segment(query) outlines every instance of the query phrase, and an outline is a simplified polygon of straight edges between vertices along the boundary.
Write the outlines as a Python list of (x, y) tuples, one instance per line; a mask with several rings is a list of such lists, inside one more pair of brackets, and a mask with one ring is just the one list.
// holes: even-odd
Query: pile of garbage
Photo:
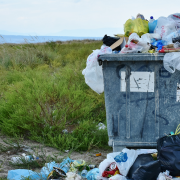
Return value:
[(136, 150), (124, 148), (121, 152), (115, 152), (107, 154), (107, 158), (100, 163), (98, 168), (94, 165), (89, 165), (83, 159), (73, 160), (68, 157), (64, 159), (61, 163), (52, 162), (46, 163), (39, 173), (30, 170), (24, 169), (9, 170), (7, 180), (18, 180), (26, 178), (33, 180), (81, 180), (85, 179), (90, 180), (176, 180), (180, 178), (180, 158), (179, 154), (180, 150), (180, 136), (179, 131), (174, 133), (176, 134), (166, 136), (158, 139), (157, 144), (157, 149), (138, 149)]
[(143, 53), (148, 53), (156, 55), (159, 54), (166, 53), (164, 56), (164, 68), (171, 73), (174, 73), (176, 69), (180, 71), (180, 13), (170, 14), (168, 17), (160, 17), (156, 20), (151, 16), (149, 21), (145, 19), (145, 18), (142, 14), (138, 14), (136, 18), (129, 19), (125, 22), (124, 27), (124, 34), (116, 34), (115, 37), (112, 37), (105, 35), (102, 40), (104, 45), (99, 49), (93, 51), (93, 53), (88, 56), (86, 66), (82, 73), (84, 75), (86, 84), (92, 89), (96, 92), (100, 94), (104, 91), (103, 77), (102, 68), (98, 63), (98, 59), (99, 55), (106, 54), (118, 54)]

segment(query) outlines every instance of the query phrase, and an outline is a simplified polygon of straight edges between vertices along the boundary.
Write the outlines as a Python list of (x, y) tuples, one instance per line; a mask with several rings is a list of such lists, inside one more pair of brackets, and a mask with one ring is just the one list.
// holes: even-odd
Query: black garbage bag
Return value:
[[(121, 38), (115, 37), (113, 37), (105, 35), (102, 40), (103, 42), (103, 44), (107, 45), (105, 46), (110, 46), (116, 42), (116, 41), (120, 39)], [(120, 51), (121, 50), (121, 46), (120, 45), (114, 49), (112, 50)]]
[(142, 165), (144, 165), (148, 163), (149, 162), (150, 162), (154, 161), (153, 157), (149, 154), (142, 154), (140, 155), (136, 158), (136, 159), (134, 163), (131, 167), (129, 171), (127, 176), (131, 179), (132, 179), (132, 176), (135, 171)]
[(135, 180), (157, 180), (157, 178), (160, 172), (161, 172), (160, 163), (158, 160), (157, 161), (153, 161), (149, 162), (146, 164), (140, 166), (132, 175), (132, 179)]
[(180, 176), (180, 134), (178, 134), (179, 135), (166, 136), (159, 139), (158, 138), (157, 145), (158, 154), (157, 158), (160, 162), (161, 164), (161, 168), (163, 172), (167, 170), (170, 172), (170, 175), (175, 176)]

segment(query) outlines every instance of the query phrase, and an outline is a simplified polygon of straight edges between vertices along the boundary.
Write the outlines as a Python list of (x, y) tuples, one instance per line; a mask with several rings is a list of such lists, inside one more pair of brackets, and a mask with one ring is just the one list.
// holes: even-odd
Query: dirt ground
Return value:
[[(85, 160), (88, 164), (96, 165), (97, 166), (105, 159), (107, 154), (113, 151), (111, 150), (98, 150), (94, 149), (88, 152), (61, 152), (58, 150), (54, 148), (48, 147), (46, 147), (41, 144), (31, 141), (27, 140), (23, 140), (20, 142), (18, 142), (20, 148), (17, 148), (17, 144), (12, 142), (10, 144), (9, 141), (5, 143), (4, 140), (7, 140), (7, 137), (0, 135), (0, 178), (8, 177), (7, 176), (9, 170), (18, 169), (26, 169), (22, 167), (20, 167), (16, 168), (10, 164), (11, 160), (12, 157), (21, 156), (23, 152), (27, 155), (31, 154), (35, 154), (37, 156), (42, 156), (42, 155), (47, 158), (48, 157), (53, 157), (55, 161), (55, 159), (62, 159), (68, 156), (72, 159), (74, 160), (81, 159)], [(40, 171), (41, 168), (37, 168), (35, 169), (31, 169), (36, 171), (36, 172)], [(96, 156), (97, 153), (101, 153), (101, 156)]]

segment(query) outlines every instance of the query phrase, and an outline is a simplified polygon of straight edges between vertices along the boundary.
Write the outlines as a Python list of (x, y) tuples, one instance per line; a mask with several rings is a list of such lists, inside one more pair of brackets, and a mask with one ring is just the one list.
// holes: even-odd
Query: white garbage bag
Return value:
[(119, 170), (120, 174), (124, 175), (122, 176), (127, 176), (129, 170), (135, 161), (138, 155), (143, 154), (150, 154), (157, 153), (157, 150), (155, 149), (144, 149), (134, 150), (130, 150), (126, 148), (121, 151), (123, 152), (115, 152), (107, 154), (107, 159), (106, 159), (100, 163), (99, 168), (99, 176), (103, 177), (102, 176), (102, 174), (109, 165), (113, 162), (115, 162)]
[(86, 84), (93, 90), (99, 94), (103, 92), (104, 90), (103, 74), (102, 70), (102, 66), (99, 66), (98, 62), (97, 60), (99, 55), (106, 54), (110, 54), (112, 53), (112, 49), (111, 48), (104, 45), (103, 45), (100, 50), (98, 49), (93, 51), (93, 53), (88, 56), (87, 60), (86, 67), (82, 72), (83, 76), (84, 74)]
[(113, 176), (110, 178), (108, 179), (111, 180), (127, 180), (126, 177), (125, 177), (121, 175), (117, 174), (118, 175)]
[(179, 70), (180, 70), (180, 52), (174, 52), (170, 53), (166, 53), (163, 60), (164, 68), (171, 73), (174, 73), (176, 69)]
[(176, 23), (173, 19), (164, 17), (159, 17), (157, 23), (157, 25), (154, 31), (154, 32), (159, 34), (160, 35), (162, 39), (169, 35), (170, 34), (176, 31), (177, 27), (176, 28)]

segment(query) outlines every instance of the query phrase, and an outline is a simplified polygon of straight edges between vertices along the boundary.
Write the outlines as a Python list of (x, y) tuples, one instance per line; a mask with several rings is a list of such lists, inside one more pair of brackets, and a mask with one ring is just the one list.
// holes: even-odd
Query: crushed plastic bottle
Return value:
[(153, 16), (151, 16), (148, 24), (149, 28), (149, 33), (154, 33), (154, 30), (157, 25), (157, 20), (154, 19)]
[(14, 163), (23, 164), (23, 161), (29, 162), (33, 160), (37, 159), (35, 155), (31, 156), (33, 155), (27, 155), (24, 153), (23, 152), (22, 157), (17, 157), (19, 156), (13, 157), (11, 158), (11, 162)]

